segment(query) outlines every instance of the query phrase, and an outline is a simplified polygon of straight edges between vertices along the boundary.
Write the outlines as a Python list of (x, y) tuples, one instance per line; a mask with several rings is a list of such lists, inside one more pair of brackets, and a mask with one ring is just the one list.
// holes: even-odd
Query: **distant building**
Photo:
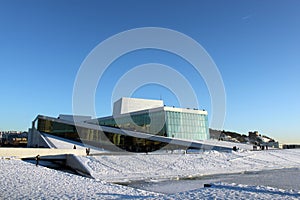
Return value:
[(27, 146), (27, 138), (28, 134), (27, 132), (23, 132), (9, 131), (10, 132), (5, 132), (1, 134), (1, 146), (8, 147), (23, 147)]
[(266, 146), (275, 148), (279, 148), (279, 142), (277, 142), (273, 139), (264, 135), (259, 134), (258, 130), (253, 132), (249, 132), (249, 141), (253, 144), (261, 146)]
[(300, 148), (300, 144), (283, 144), (282, 147), (284, 149), (296, 149)]

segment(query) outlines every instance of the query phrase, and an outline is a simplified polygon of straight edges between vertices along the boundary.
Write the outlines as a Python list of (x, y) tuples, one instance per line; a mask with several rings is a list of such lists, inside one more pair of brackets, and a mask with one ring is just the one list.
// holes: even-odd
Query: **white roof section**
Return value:
[(161, 107), (165, 106), (164, 105), (162, 100), (152, 100), (146, 99), (132, 98), (122, 97), (122, 98), (115, 102), (114, 105), (113, 110), (113, 114), (114, 116), (138, 111), (143, 110)]
[(183, 108), (169, 107), (163, 107), (164, 110), (167, 111), (177, 112), (186, 113), (199, 114), (208, 115), (208, 112), (205, 110), (199, 110), (194, 108), (194, 109), (187, 108)]

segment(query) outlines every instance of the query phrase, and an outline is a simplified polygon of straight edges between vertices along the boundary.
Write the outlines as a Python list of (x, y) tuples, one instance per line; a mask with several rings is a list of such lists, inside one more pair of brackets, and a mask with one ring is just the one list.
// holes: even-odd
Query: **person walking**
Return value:
[(39, 165), (40, 155), (37, 155), (35, 158), (36, 162), (36, 166), (38, 166)]
[(86, 155), (88, 156), (90, 153), (90, 148), (86, 148)]

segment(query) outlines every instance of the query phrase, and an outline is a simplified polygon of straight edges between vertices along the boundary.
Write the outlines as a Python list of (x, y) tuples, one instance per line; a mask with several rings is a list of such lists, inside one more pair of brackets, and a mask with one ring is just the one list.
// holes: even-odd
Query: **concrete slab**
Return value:
[(43, 156), (58, 155), (65, 154), (82, 155), (86, 155), (85, 149), (58, 149), (38, 148), (0, 148), (0, 157), (8, 157), (23, 158), (34, 157), (38, 155)]

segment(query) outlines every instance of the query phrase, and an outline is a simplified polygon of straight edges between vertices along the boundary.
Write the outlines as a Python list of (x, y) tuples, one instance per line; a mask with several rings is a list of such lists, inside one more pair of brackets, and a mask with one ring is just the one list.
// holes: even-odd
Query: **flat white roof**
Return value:
[(147, 112), (154, 112), (163, 110), (166, 111), (178, 112), (187, 113), (199, 114), (208, 115), (207, 111), (193, 108), (180, 108), (165, 106), (162, 100), (157, 100), (145, 99), (133, 98), (123, 97), (114, 103), (114, 105), (113, 116), (117, 117), (119, 116), (123, 116), (137, 114), (141, 114)]
[(170, 107), (164, 106), (166, 107), (163, 107), (165, 111), (169, 111), (178, 112), (186, 113), (201, 114), (206, 115), (209, 113), (205, 110), (192, 109), (188, 108), (182, 108)]

